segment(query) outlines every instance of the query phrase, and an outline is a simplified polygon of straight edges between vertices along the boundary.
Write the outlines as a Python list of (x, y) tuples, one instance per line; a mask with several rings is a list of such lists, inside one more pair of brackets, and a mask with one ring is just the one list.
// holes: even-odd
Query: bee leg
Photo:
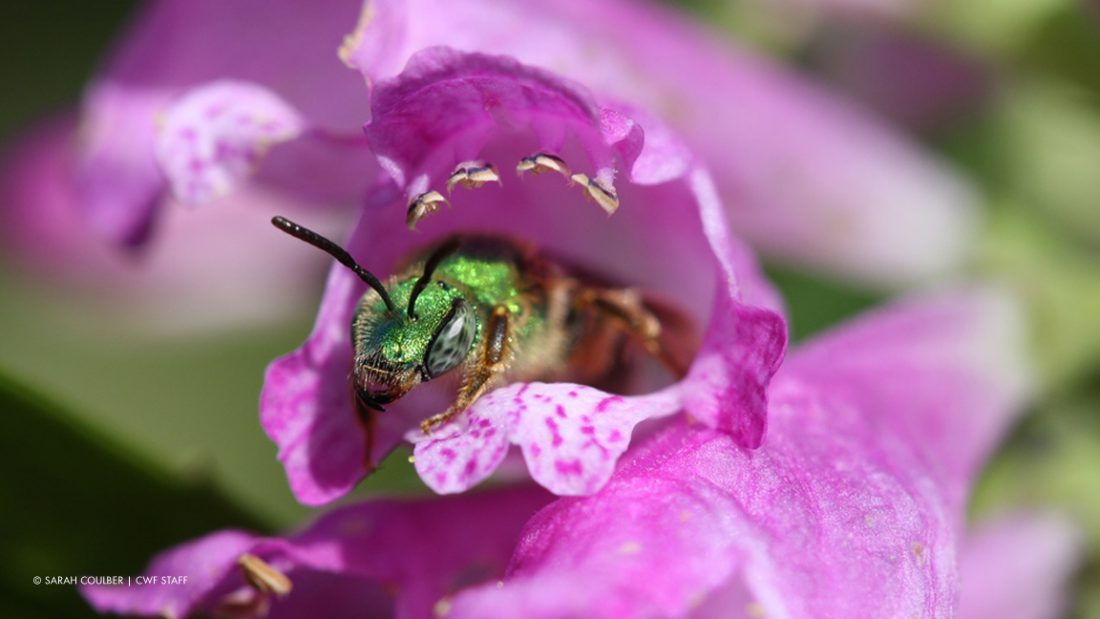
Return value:
[(637, 339), (651, 355), (663, 364), (670, 372), (679, 377), (686, 375), (694, 352), (694, 335), (689, 320), (674, 310), (658, 302), (645, 298), (634, 290), (589, 288), (580, 292), (576, 302), (582, 307), (590, 307), (608, 318), (627, 333)]
[(486, 330), (487, 336), (484, 348), (479, 356), (467, 365), (463, 384), (454, 403), (444, 412), (433, 416), (423, 421), (420, 426), (425, 433), (448, 422), (456, 416), (466, 410), (482, 395), (498, 382), (508, 367), (511, 356), (509, 348), (509, 313), (505, 306), (496, 306), (490, 316)]

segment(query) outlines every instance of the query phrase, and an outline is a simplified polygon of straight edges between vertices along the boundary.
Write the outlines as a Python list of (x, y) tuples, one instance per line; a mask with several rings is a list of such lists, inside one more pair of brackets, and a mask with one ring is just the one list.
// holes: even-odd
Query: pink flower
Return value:
[(304, 287), (313, 286), (327, 264), (323, 256), (287, 253), (285, 239), (272, 235), (268, 221), (272, 209), (300, 218), (304, 209), (318, 229), (331, 233), (346, 226), (347, 215), (337, 212), (320, 212), (258, 187), (244, 188), (204, 209), (187, 211), (169, 199), (157, 225), (172, 233), (160, 236), (155, 244), (124, 253), (92, 233), (79, 215), (85, 196), (71, 178), (73, 121), (58, 119), (33, 130), (4, 163), (0, 187), (0, 246), (5, 257), (18, 265), (17, 273), (33, 285), (49, 284), (51, 294), (64, 289), (67, 302), (116, 325), (124, 323), (136, 331), (190, 333), (256, 326), (306, 314), (313, 304), (300, 293)]
[[(190, 575), (188, 586), (93, 588), (84, 593), (100, 611), (175, 617), (197, 612), (268, 607), (272, 617), (366, 615), (405, 617), (664, 617), (766, 616), (771, 617), (936, 617), (991, 618), (1010, 608), (1019, 619), (1055, 617), (1062, 602), (1061, 584), (1075, 560), (1073, 530), (1057, 519), (1016, 516), (963, 539), (963, 509), (971, 480), (1013, 416), (1026, 389), (1012, 307), (1002, 298), (981, 292), (913, 299), (876, 312), (796, 350), (771, 383), (769, 439), (757, 451), (744, 448), (728, 435), (697, 424), (670, 423), (630, 450), (605, 487), (594, 496), (558, 498), (519, 488), (402, 503), (374, 502), (335, 510), (304, 532), (287, 538), (261, 538), (238, 532), (219, 533), (165, 552), (150, 565), (147, 575)], [(244, 552), (251, 577), (247, 582), (233, 565)]]
[[(0, 244), (25, 272), (92, 291), (86, 303), (164, 330), (237, 326), (296, 315), (306, 301), (301, 291), (323, 268), (323, 257), (286, 254), (285, 239), (273, 238), (268, 222), (274, 209), (292, 217), (308, 210), (311, 223), (327, 233), (345, 229), (359, 200), (374, 179), (376, 167), (359, 129), (369, 98), (360, 78), (336, 62), (333, 52), (361, 7), (357, 0), (329, 2), (324, 12), (305, 2), (242, 0), (168, 0), (142, 6), (133, 24), (87, 89), (79, 115), (65, 114), (32, 131), (5, 154), (0, 187)], [(183, 185), (179, 168), (206, 170)], [(103, 243), (104, 238), (134, 250), (123, 253)], [(155, 244), (137, 249), (156, 231), (161, 233)], [(183, 205), (204, 201), (204, 209), (185, 209)], [(190, 139), (176, 140), (190, 129), (197, 129)]]
[[(575, 384), (515, 384), (480, 398), (457, 422), (427, 436), (414, 431), (417, 469), (427, 484), (440, 492), (461, 492), (485, 478), (499, 465), (512, 443), (519, 446), (535, 479), (558, 494), (590, 494), (606, 483), (637, 422), (686, 410), (697, 419), (728, 432), (741, 446), (758, 447), (765, 431), (766, 384), (782, 358), (786, 337), (777, 299), (748, 254), (731, 236), (710, 178), (672, 133), (651, 117), (611, 101), (599, 101), (578, 84), (506, 58), (431, 48), (414, 56), (400, 76), (376, 83), (366, 132), (374, 152), (401, 190), (400, 195), (381, 195), (367, 209), (347, 248), (354, 255), (369, 257), (369, 267), (384, 272), (419, 243), (463, 229), (506, 234), (532, 241), (580, 264), (589, 265), (641, 289), (683, 301), (701, 324), (712, 299), (714, 309), (701, 351), (683, 382), (650, 395), (625, 398)], [(341, 267), (331, 273), (315, 330), (303, 347), (269, 366), (261, 399), (261, 416), (266, 431), (278, 445), (295, 495), (306, 504), (321, 504), (345, 494), (418, 421), (444, 409), (454, 393), (423, 385), (379, 416), (377, 432), (366, 438), (352, 407), (348, 381), (353, 356), (347, 324), (364, 287), (355, 275)], [(586, 177), (571, 188), (563, 178), (504, 178), (500, 184), (452, 194), (453, 210), (422, 221), (415, 236), (401, 231), (406, 205), (441, 187), (471, 160), (484, 160), (509, 169), (533, 153), (553, 153)], [(612, 216), (581, 198), (610, 194), (623, 204)]]

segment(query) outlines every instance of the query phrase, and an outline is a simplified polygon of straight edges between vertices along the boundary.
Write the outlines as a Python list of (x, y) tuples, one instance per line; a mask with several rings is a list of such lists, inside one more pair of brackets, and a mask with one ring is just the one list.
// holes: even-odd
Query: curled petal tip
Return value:
[(437, 191), (432, 190), (421, 194), (410, 202), (407, 213), (406, 222), (407, 226), (411, 230), (415, 229), (415, 225), (427, 216), (435, 212), (439, 209), (440, 204), (448, 204), (447, 199)]
[(576, 173), (570, 177), (572, 181), (582, 186), (587, 197), (598, 205), (609, 215), (613, 214), (618, 208), (620, 203), (617, 193), (613, 187), (602, 182), (597, 179), (593, 179), (582, 173)]
[(564, 160), (557, 156), (545, 153), (535, 153), (537, 154), (522, 158), (517, 165), (517, 173), (522, 174), (526, 172), (530, 172), (535, 175), (541, 174), (548, 171), (552, 171), (560, 174), (566, 178), (570, 178), (571, 172)]
[(474, 189), (490, 182), (501, 183), (501, 178), (492, 164), (481, 161), (469, 161), (458, 164), (447, 181), (447, 189), (448, 193), (452, 192), (455, 185), (460, 185), (467, 188)]

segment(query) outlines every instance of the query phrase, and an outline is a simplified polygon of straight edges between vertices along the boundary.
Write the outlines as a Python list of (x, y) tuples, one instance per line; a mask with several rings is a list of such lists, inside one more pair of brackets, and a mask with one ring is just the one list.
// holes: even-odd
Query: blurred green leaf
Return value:
[(991, 219), (982, 248), (981, 268), (984, 275), (1003, 281), (1013, 288), (1025, 302), (1031, 329), (1033, 349), (1042, 386), (1049, 391), (1074, 382), (1097, 371), (1100, 362), (1100, 255), (1066, 242), (1062, 235), (1031, 213), (1003, 204)]
[(1071, 8), (1078, 0), (936, 0), (923, 5), (923, 19), (931, 28), (946, 33), (968, 46), (995, 55), (1007, 55), (1025, 45), (1036, 31), (1053, 15)]
[(60, 4), (25, 2), (0, 3), (0, 22), (9, 26), (4, 31), (5, 54), (0, 54), (0, 75), (5, 85), (4, 92), (0, 97), (0, 136), (5, 137), (24, 128), (27, 122), (72, 105), (78, 100), (86, 80), (100, 60), (104, 49), (137, 4), (134, 0), (117, 0), (110, 2), (76, 2)]
[(1082, 89), (1065, 83), (1031, 80), (1020, 84), (1005, 99), (997, 125), (998, 149), (1003, 155), (1005, 188), (1027, 204), (1032, 205), (1061, 227), (1066, 236), (1079, 238), (1100, 246), (1100, 185), (1095, 177), (1100, 165), (1100, 98), (1092, 97)]
[(1094, 2), (1089, 7), (1089, 0), (1076, 2), (1052, 15), (1037, 28), (1032, 37), (1014, 58), (1013, 66), (1031, 73), (1044, 75), (1050, 79), (1057, 79), (1083, 87), (1089, 91), (1095, 102), (1100, 95), (1100, 5)]
[(4, 413), (5, 429), (0, 435), (0, 506), (0, 540), (0, 598), (4, 617), (83, 617), (92, 614), (72, 586), (33, 585), (33, 576), (119, 576), (139, 573), (154, 554), (167, 547), (226, 526), (263, 530), (262, 522), (210, 487), (184, 482), (88, 426), (47, 399), (20, 386), (6, 376), (0, 374), (0, 408)]

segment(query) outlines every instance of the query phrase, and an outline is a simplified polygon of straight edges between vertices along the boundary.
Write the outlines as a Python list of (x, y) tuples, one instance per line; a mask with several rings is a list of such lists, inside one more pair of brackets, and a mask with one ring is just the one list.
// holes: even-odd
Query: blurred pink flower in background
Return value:
[[(284, 258), (285, 239), (273, 238), (267, 222), (274, 210), (290, 215), (309, 210), (312, 224), (330, 234), (346, 227), (375, 175), (373, 158), (365, 147), (359, 127), (368, 97), (360, 79), (334, 61), (333, 50), (360, 8), (358, 1), (330, 2), (323, 12), (304, 2), (166, 1), (145, 5), (87, 89), (78, 119), (61, 118), (28, 133), (6, 153), (0, 188), (0, 233), (5, 251), (26, 275), (97, 292), (87, 296), (89, 307), (103, 306), (161, 330), (189, 332), (283, 319), (300, 313), (325, 262), (322, 256)], [(195, 159), (217, 155), (239, 162), (231, 175), (216, 180), (200, 199), (170, 191), (173, 159), (158, 144), (194, 101), (226, 80), (268, 83), (317, 126), (301, 124), (294, 145), (274, 147), (286, 134), (268, 136), (261, 149), (269, 155), (262, 170), (252, 177), (260, 153), (235, 152), (248, 135), (222, 118), (220, 142), (206, 134)], [(209, 202), (201, 208), (183, 208), (185, 202)], [(118, 245), (137, 249), (120, 253)]]
[[(146, 6), (86, 91), (71, 175), (81, 198), (79, 206), (90, 226), (108, 238), (129, 245), (146, 241), (173, 181), (171, 160), (157, 142), (172, 138), (173, 119), (202, 92), (226, 79), (273, 87), (307, 121), (315, 122), (332, 134), (356, 137), (368, 96), (358, 81), (332, 61), (332, 45), (345, 31), (359, 4), (353, 0), (332, 0), (321, 12), (308, 2), (241, 0), (231, 2), (170, 0)], [(351, 144), (299, 129), (300, 147), (272, 153), (272, 162), (259, 176), (259, 181), (289, 192), (302, 202), (336, 202), (353, 207), (371, 182), (369, 154)], [(190, 195), (174, 186), (177, 197), (195, 203), (228, 193), (234, 187), (227, 181), (214, 192)], [(205, 156), (213, 156), (226, 145), (207, 142)], [(304, 171), (326, 174), (305, 184), (300, 178)], [(221, 128), (230, 135), (236, 128), (223, 124)], [(213, 125), (222, 119), (212, 116), (205, 119)], [(271, 145), (289, 135), (269, 138)], [(265, 112), (241, 108), (251, 115)]]
[(904, 27), (888, 24), (858, 24), (827, 29), (812, 49), (813, 63), (839, 87), (898, 125), (917, 132), (934, 133), (969, 120), (994, 98), (996, 84), (992, 69), (946, 42), (907, 31)]
[[(166, 197), (159, 225), (172, 233), (161, 235), (154, 245), (123, 253), (94, 233), (79, 213), (84, 198), (72, 180), (72, 122), (56, 120), (35, 130), (19, 144), (17, 156), (8, 158), (0, 191), (0, 232), (5, 256), (11, 259), (26, 282), (72, 303), (75, 291), (83, 311), (99, 310), (116, 322), (122, 316), (133, 329), (145, 328), (161, 333), (191, 333), (243, 326), (254, 327), (299, 314), (309, 307), (302, 288), (310, 289), (326, 263), (322, 256), (287, 256), (284, 239), (271, 235), (268, 223), (272, 209), (289, 214), (301, 213), (304, 206), (280, 194), (257, 186), (242, 190), (203, 209), (188, 210)], [(339, 230), (348, 217), (336, 212), (321, 213), (306, 207), (319, 230)]]

